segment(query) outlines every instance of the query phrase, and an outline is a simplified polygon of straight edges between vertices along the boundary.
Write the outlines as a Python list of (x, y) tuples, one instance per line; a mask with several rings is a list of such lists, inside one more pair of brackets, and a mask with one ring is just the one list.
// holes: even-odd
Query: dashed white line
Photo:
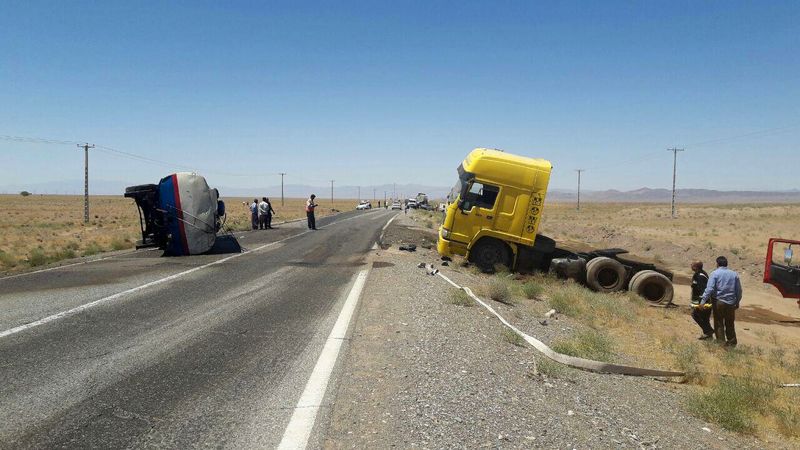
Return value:
[(342, 344), (368, 275), (369, 271), (365, 269), (359, 272), (331, 332), (326, 341), (321, 353), (285, 430), (281, 441), (277, 448), (282, 450), (295, 449), (305, 449), (307, 444), (323, 399)]

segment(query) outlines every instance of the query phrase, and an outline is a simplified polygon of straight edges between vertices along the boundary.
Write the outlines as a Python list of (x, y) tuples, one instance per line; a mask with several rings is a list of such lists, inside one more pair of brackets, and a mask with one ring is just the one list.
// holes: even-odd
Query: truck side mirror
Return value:
[(793, 252), (792, 250), (791, 245), (785, 249), (784, 254), (784, 261), (787, 265), (791, 265), (793, 257)]
[(458, 207), (463, 211), (467, 211), (471, 210), (473, 206), (470, 201), (462, 199), (458, 201)]

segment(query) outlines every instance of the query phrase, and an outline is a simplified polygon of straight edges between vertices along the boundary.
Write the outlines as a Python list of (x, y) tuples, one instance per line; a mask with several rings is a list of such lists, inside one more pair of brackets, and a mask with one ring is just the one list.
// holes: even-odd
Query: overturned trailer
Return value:
[(135, 200), (139, 212), (142, 237), (136, 248), (155, 247), (163, 249), (167, 255), (181, 256), (205, 253), (213, 247), (218, 233), (222, 227), (222, 219), (225, 215), (225, 205), (219, 198), (218, 190), (209, 187), (204, 177), (191, 173), (182, 172), (163, 177), (158, 184), (149, 184), (127, 187), (124, 196)]

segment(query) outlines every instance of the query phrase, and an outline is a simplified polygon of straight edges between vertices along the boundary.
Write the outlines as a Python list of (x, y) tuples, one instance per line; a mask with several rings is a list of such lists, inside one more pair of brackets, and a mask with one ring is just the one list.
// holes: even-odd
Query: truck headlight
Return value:
[(450, 230), (449, 230), (446, 228), (442, 227), (441, 232), (441, 234), (442, 238), (447, 239), (451, 238), (450, 237)]

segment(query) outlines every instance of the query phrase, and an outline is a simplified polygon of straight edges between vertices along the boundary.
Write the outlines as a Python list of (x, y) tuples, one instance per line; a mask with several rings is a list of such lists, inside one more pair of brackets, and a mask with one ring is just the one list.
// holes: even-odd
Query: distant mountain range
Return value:
[[(725, 191), (702, 189), (676, 189), (676, 201), (687, 203), (787, 203), (800, 202), (800, 190), (778, 191)], [(626, 191), (613, 190), (595, 191), (581, 191), (581, 201), (592, 202), (618, 202), (665, 203), (671, 201), (672, 193), (671, 189), (661, 189), (641, 188), (636, 190)], [(547, 197), (548, 201), (577, 201), (577, 195), (576, 191), (560, 190), (556, 189), (549, 192)]]
[[(678, 201), (688, 203), (800, 203), (800, 190), (795, 189), (786, 191), (725, 191), (702, 189), (678, 189), (675, 196)], [(623, 202), (662, 203), (671, 202), (671, 189), (661, 189), (641, 188), (629, 191), (610, 190), (596, 191), (581, 191), (581, 201), (590, 202)], [(375, 199), (383, 199), (384, 192), (389, 199), (395, 196), (399, 198), (414, 196), (420, 192), (426, 192), (431, 199), (443, 199), (451, 189), (447, 187), (412, 184), (385, 184), (376, 186), (362, 186), (360, 190), (361, 198), (371, 200), (374, 192)], [(42, 183), (33, 183), (26, 185), (10, 185), (0, 186), (0, 193), (16, 194), (23, 190), (38, 194), (68, 194), (77, 195), (83, 193), (83, 180), (71, 180)], [(216, 186), (223, 197), (279, 197), (281, 190), (280, 185), (250, 188), (221, 186)], [(330, 186), (316, 186), (288, 184), (284, 186), (284, 195), (289, 198), (303, 198), (313, 193), (322, 198), (328, 198), (330, 194)], [(90, 195), (122, 195), (128, 183), (119, 181), (97, 180), (90, 180)], [(551, 189), (548, 193), (547, 200), (557, 202), (576, 201), (577, 196), (575, 190)], [(356, 186), (339, 186), (334, 183), (334, 197), (356, 199), (360, 189)]]

